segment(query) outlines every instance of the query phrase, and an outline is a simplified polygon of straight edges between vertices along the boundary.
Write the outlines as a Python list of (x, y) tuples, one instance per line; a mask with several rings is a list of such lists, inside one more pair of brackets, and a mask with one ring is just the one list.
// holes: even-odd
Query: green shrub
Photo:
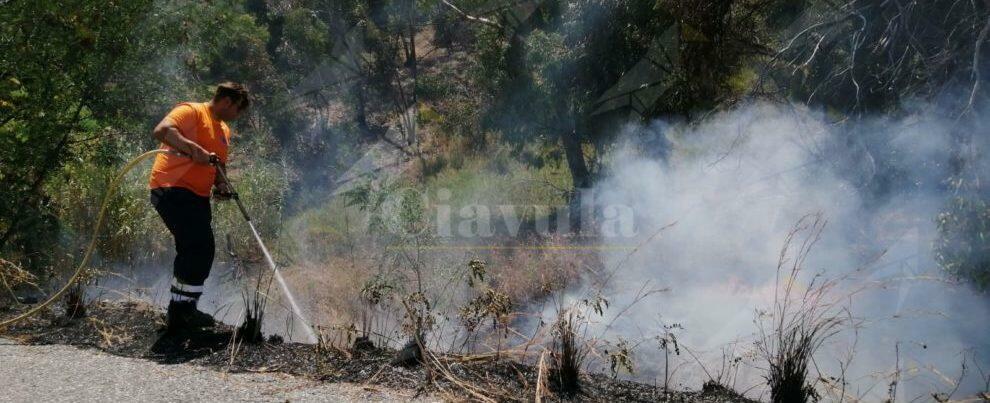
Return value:
[[(230, 179), (233, 184), (259, 233), (266, 245), (274, 252), (280, 249), (272, 247), (278, 242), (282, 225), (283, 210), (288, 189), (288, 181), (281, 165), (261, 159), (252, 159), (247, 156), (238, 156), (238, 161), (234, 161), (230, 174)], [(218, 251), (228, 247), (226, 240), (229, 234), (234, 252), (241, 256), (259, 253), (252, 235), (234, 201), (216, 203), (213, 214), (213, 222)], [(237, 163), (244, 160), (243, 164)]]
[[(76, 267), (82, 251), (90, 243), (99, 210), (107, 193), (110, 182), (118, 173), (124, 162), (106, 161), (108, 155), (98, 152), (66, 164), (57, 178), (49, 183), (48, 191), (59, 225), (59, 242), (38, 251), (49, 251), (56, 273)], [(99, 233), (99, 240), (93, 265), (99, 265), (103, 262), (130, 263), (151, 258), (171, 247), (171, 242), (164, 237), (165, 231), (148, 199), (147, 180), (149, 162), (134, 168), (120, 184), (114, 197), (110, 200)]]
[(950, 201), (947, 207), (937, 216), (938, 237), (935, 244), (935, 258), (940, 267), (955, 278), (973, 283), (979, 289), (985, 291), (990, 287), (990, 241), (990, 207), (984, 199), (968, 197), (956, 197)]
[(449, 96), (452, 91), (451, 84), (447, 82), (440, 76), (427, 75), (423, 75), (417, 78), (415, 86), (416, 94), (424, 100), (438, 100)]

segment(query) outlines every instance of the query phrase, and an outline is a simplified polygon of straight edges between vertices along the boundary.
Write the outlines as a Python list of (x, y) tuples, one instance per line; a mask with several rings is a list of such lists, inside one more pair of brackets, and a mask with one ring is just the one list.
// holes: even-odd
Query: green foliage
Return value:
[(370, 180), (367, 180), (346, 191), (342, 195), (348, 207), (353, 206), (364, 212), (368, 213), (367, 224), (367, 230), (372, 233), (383, 235), (388, 233), (390, 221), (393, 217), (386, 216), (388, 213), (386, 204), (390, 198), (399, 188), (399, 182), (384, 180), (386, 181), (377, 182)]
[(483, 291), (473, 298), (469, 300), (467, 304), (458, 309), (458, 313), (461, 324), (469, 332), (474, 332), (481, 323), (490, 319), (494, 329), (498, 326), (507, 324), (509, 316), (512, 312), (513, 306), (511, 299), (508, 295), (491, 287), (486, 287)]
[[(77, 259), (76, 253), (89, 244), (98, 211), (108, 190), (107, 185), (118, 173), (121, 163), (116, 161), (109, 163), (100, 160), (109, 157), (96, 150), (70, 162), (46, 185), (60, 223), (61, 242), (53, 244), (56, 258), (56, 270), (73, 268)], [(103, 222), (97, 256), (106, 262), (133, 263), (159, 255), (171, 247), (164, 228), (160, 223), (156, 213), (149, 204), (146, 177), (147, 173), (144, 169), (138, 169), (126, 178), (110, 203)]]
[(527, 49), (526, 58), (527, 67), (532, 73), (532, 78), (535, 88), (545, 96), (562, 95), (562, 92), (570, 89), (566, 85), (569, 71), (574, 65), (575, 55), (567, 44), (563, 35), (556, 32), (536, 31), (527, 38), (526, 45)]
[(418, 78), (416, 85), (415, 90), (420, 97), (425, 100), (439, 100), (450, 95), (452, 90), (451, 85), (440, 76), (429, 75), (425, 75)]
[[(0, 195), (0, 252), (33, 271), (72, 266), (79, 245), (88, 241), (91, 221), (106, 190), (104, 185), (129, 156), (156, 146), (149, 135), (151, 126), (175, 103), (187, 100), (203, 100), (211, 94), (212, 85), (222, 79), (235, 79), (248, 83), (262, 109), (279, 86), (264, 46), (269, 38), (268, 30), (243, 9), (240, 1), (201, 2), (197, 1), (155, 2), (149, 1), (15, 1), (0, 7), (0, 73), (0, 168), (0, 185), (9, 190)], [(124, 188), (112, 202), (99, 251), (103, 259), (123, 261), (152, 256), (163, 250), (162, 228), (147, 202), (146, 169), (124, 182)], [(256, 130), (237, 131), (236, 141), (271, 156), (272, 138), (262, 122)], [(270, 183), (252, 183), (257, 192), (284, 192), (274, 180), (285, 182), (281, 171), (277, 175), (247, 176)], [(281, 200), (269, 193), (265, 198), (281, 209)], [(276, 110), (268, 115), (278, 118), (286, 117), (285, 111)], [(259, 209), (260, 218), (270, 214)]]
[[(973, 48), (987, 13), (973, 4), (947, 8), (942, 0), (893, 10), (898, 5), (851, 1), (871, 14), (866, 22), (824, 2), (571, 0), (543, 2), (530, 14), (508, 17), (486, 0), (458, 0), (458, 7), (491, 22), (474, 22), (435, 0), (165, 1), (11, 0), (0, 8), (0, 159), (0, 254), (34, 273), (71, 264), (87, 235), (106, 182), (129, 157), (156, 146), (148, 132), (175, 102), (205, 99), (216, 82), (229, 79), (246, 83), (257, 100), (247, 116), (233, 125), (232, 176), (267, 239), (281, 236), (288, 200), (302, 200), (287, 225), (301, 230), (302, 244), (285, 237), (284, 251), (301, 245), (333, 254), (357, 232), (381, 237), (396, 228), (411, 233), (429, 227), (429, 208), (420, 198), (400, 197), (404, 185), (430, 196), (449, 189), (453, 211), (472, 203), (554, 206), (567, 204), (567, 193), (587, 181), (567, 174), (586, 161), (593, 176), (617, 134), (615, 118), (597, 114), (598, 99), (642, 60), (674, 61), (659, 82), (647, 83), (665, 89), (654, 105), (642, 105), (642, 118), (703, 113), (762, 91), (824, 105), (840, 121), (852, 112), (886, 110), (915, 95), (933, 94), (945, 84), (971, 85), (973, 61), (987, 59)], [(397, 115), (412, 107), (417, 113), (419, 132), (413, 152), (423, 152), (420, 178), (360, 184), (339, 200), (321, 204), (312, 201), (383, 127), (397, 125)], [(128, 179), (113, 203), (99, 251), (104, 260), (130, 261), (159, 255), (170, 248), (162, 226), (146, 202), (145, 171)], [(939, 219), (938, 260), (947, 272), (986, 288), (990, 282), (982, 239), (987, 224), (986, 206), (976, 200), (953, 201)], [(297, 86), (318, 67), (342, 63), (340, 49), (353, 46), (357, 67), (346, 76), (298, 97)], [(217, 233), (241, 241), (249, 239), (232, 203), (217, 208)], [(796, 37), (791, 22), (801, 14), (811, 22), (832, 21)], [(423, 42), (431, 26), (435, 28), (434, 44)], [(862, 34), (859, 50), (847, 38)], [(526, 209), (524, 221), (544, 213)], [(364, 212), (372, 212), (368, 223), (355, 219)], [(792, 43), (785, 54), (770, 57), (787, 43)], [(577, 139), (565, 152), (562, 139)]]
[(422, 196), (417, 189), (409, 187), (402, 187), (402, 182), (387, 179), (382, 181), (374, 181), (368, 180), (345, 192), (343, 196), (349, 206), (354, 206), (368, 213), (367, 228), (369, 232), (385, 239), (395, 239), (396, 236), (417, 235), (427, 230), (429, 221)]
[(346, 252), (352, 251), (355, 246), (366, 240), (365, 229), (361, 226), (366, 216), (355, 207), (349, 207), (342, 198), (336, 198), (331, 201), (294, 214), (287, 220), (283, 234), (283, 242), (280, 246), (283, 252), (289, 254), (294, 259), (318, 262), (327, 261), (330, 257), (342, 255)]
[(473, 50), (478, 63), (473, 68), (471, 77), (484, 91), (496, 94), (508, 78), (509, 69), (507, 55), (508, 41), (497, 29), (490, 27), (483, 27), (479, 31)]
[(284, 39), (293, 44), (294, 49), (304, 58), (314, 59), (319, 57), (330, 49), (331, 41), (328, 35), (330, 28), (325, 22), (318, 18), (315, 12), (305, 8), (294, 8), (284, 14)]
[[(563, 192), (570, 187), (569, 177), (565, 167), (558, 165), (547, 165), (539, 168), (505, 157), (503, 172), (492, 164), (500, 159), (494, 158), (471, 157), (465, 160), (460, 167), (450, 167), (425, 180), (423, 192), (428, 195), (436, 195), (440, 191), (445, 189), (451, 191), (451, 197), (446, 202), (456, 211), (462, 207), (474, 203), (481, 203), (493, 205), (544, 206), (557, 206), (565, 204), (566, 200)], [(528, 210), (523, 213), (525, 219), (532, 218), (533, 211)], [(494, 150), (490, 153), (497, 155), (507, 155), (499, 150)]]
[(184, 63), (194, 76), (206, 76), (211, 79), (205, 84), (208, 88), (214, 81), (236, 77), (239, 81), (251, 84), (265, 82), (265, 75), (273, 72), (264, 47), (268, 39), (268, 31), (263, 27), (258, 25), (253, 17), (243, 9), (239, 2), (230, 0), (206, 3), (186, 0), (165, 5), (158, 18), (164, 26), (182, 26), (184, 29), (179, 39), (185, 54)]
[[(283, 214), (289, 187), (283, 166), (263, 160), (247, 160), (238, 160), (231, 166), (230, 179), (240, 196), (262, 238), (266, 240), (278, 240), (283, 226)], [(228, 236), (234, 243), (234, 252), (241, 256), (260, 256), (260, 251), (256, 249), (256, 244), (234, 201), (216, 203), (214, 211), (214, 228), (218, 238), (217, 247), (223, 246), (222, 240)]]
[(951, 200), (943, 212), (939, 214), (936, 220), (939, 235), (935, 244), (935, 257), (940, 267), (953, 277), (970, 282), (979, 289), (984, 291), (990, 289), (990, 238), (990, 207), (985, 200), (971, 197), (957, 197)]
[(44, 252), (59, 230), (56, 206), (45, 192), (45, 184), (59, 173), (62, 166), (73, 159), (79, 145), (102, 133), (100, 126), (110, 122), (126, 122), (128, 114), (120, 100), (104, 96), (119, 89), (113, 79), (135, 63), (132, 45), (146, 15), (150, 1), (13, 1), (0, 7), (0, 70), (0, 165), (0, 186), (5, 190), (0, 197), (0, 251), (26, 261), (28, 270), (39, 271), (52, 257)]

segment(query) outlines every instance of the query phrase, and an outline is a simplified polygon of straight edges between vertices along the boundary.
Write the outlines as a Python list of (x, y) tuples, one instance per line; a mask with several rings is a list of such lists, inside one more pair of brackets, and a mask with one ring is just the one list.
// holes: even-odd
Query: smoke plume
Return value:
[[(899, 118), (874, 119), (855, 124), (831, 124), (824, 114), (801, 108), (757, 104), (722, 113), (693, 126), (657, 122), (645, 127), (629, 127), (626, 142), (614, 151), (608, 176), (597, 185), (596, 198), (603, 206), (624, 205), (636, 212), (637, 237), (622, 241), (640, 248), (630, 254), (623, 250), (605, 256), (605, 267), (617, 271), (602, 294), (612, 298), (610, 311), (590, 326), (589, 335), (634, 341), (638, 377), (650, 380), (663, 377), (663, 356), (654, 337), (663, 332), (663, 325), (679, 324), (678, 337), (685, 350), (670, 363), (676, 383), (695, 388), (727, 367), (724, 357), (740, 357), (738, 375), (730, 386), (757, 398), (763, 394), (765, 365), (753, 356), (756, 312), (773, 304), (777, 260), (790, 228), (804, 215), (821, 213), (828, 223), (805, 264), (803, 281), (815, 277), (840, 280), (840, 287), (832, 292), (841, 297), (851, 322), (814, 357), (823, 376), (843, 376), (850, 385), (845, 393), (873, 400), (887, 396), (890, 381), (898, 381), (898, 401), (951, 392), (960, 381), (955, 397), (971, 396), (984, 387), (990, 363), (989, 300), (967, 286), (948, 281), (931, 256), (936, 217), (950, 193), (943, 180), (950, 176), (953, 130), (960, 130), (957, 122), (931, 110), (918, 109)], [(672, 147), (666, 160), (656, 159), (657, 151), (643, 147), (642, 138), (665, 138)], [(589, 287), (571, 295), (577, 301), (596, 291)], [(637, 301), (643, 289), (667, 289)], [(969, 169), (982, 169), (986, 165), (972, 160)]]

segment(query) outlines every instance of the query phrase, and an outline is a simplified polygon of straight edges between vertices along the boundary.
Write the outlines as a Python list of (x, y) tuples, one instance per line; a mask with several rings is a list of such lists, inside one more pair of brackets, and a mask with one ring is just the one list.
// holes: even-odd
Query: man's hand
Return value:
[(222, 182), (214, 183), (213, 198), (218, 201), (225, 201), (231, 199), (234, 195), (233, 189), (227, 184)]
[(202, 164), (207, 165), (211, 163), (211, 158), (215, 156), (215, 153), (209, 152), (197, 145), (194, 144), (189, 147), (190, 148), (189, 153), (191, 159), (198, 164)]

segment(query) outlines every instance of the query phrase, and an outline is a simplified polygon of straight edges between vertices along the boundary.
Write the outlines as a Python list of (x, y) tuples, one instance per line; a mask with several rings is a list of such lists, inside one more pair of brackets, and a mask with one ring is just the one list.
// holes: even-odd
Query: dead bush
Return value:
[(580, 372), (588, 353), (588, 349), (579, 343), (577, 331), (579, 318), (572, 311), (560, 317), (554, 326), (553, 334), (551, 381), (554, 391), (563, 396), (576, 396), (581, 390)]
[(244, 289), (242, 293), (242, 297), (244, 305), (244, 319), (237, 331), (238, 338), (243, 342), (252, 343), (259, 343), (264, 341), (264, 337), (262, 331), (262, 326), (267, 308), (268, 295), (274, 275), (266, 273), (259, 273), (255, 281), (253, 289)]
[[(837, 282), (833, 280), (823, 280), (817, 275), (807, 284), (800, 283), (799, 278), (805, 261), (811, 249), (817, 242), (825, 225), (825, 221), (820, 214), (803, 217), (788, 234), (778, 260), (776, 285), (773, 306), (769, 312), (761, 312), (758, 319), (759, 329), (758, 351), (768, 363), (767, 381), (770, 388), (771, 401), (783, 403), (817, 401), (819, 396), (814, 383), (808, 379), (809, 366), (812, 362), (813, 356), (826, 340), (837, 333), (844, 322), (840, 307), (830, 294)], [(792, 254), (791, 249), (797, 245), (797, 251)]]
[(65, 304), (65, 317), (69, 319), (77, 319), (86, 317), (87, 314), (83, 287), (80, 283), (77, 283), (67, 291), (63, 300)]
[(36, 277), (16, 264), (12, 262), (0, 258), (0, 283), (4, 288), (5, 293), (0, 294), (0, 306), (6, 305), (5, 301), (9, 296), (10, 302), (20, 302), (14, 290), (21, 286), (29, 286), (37, 288), (35, 281)]

